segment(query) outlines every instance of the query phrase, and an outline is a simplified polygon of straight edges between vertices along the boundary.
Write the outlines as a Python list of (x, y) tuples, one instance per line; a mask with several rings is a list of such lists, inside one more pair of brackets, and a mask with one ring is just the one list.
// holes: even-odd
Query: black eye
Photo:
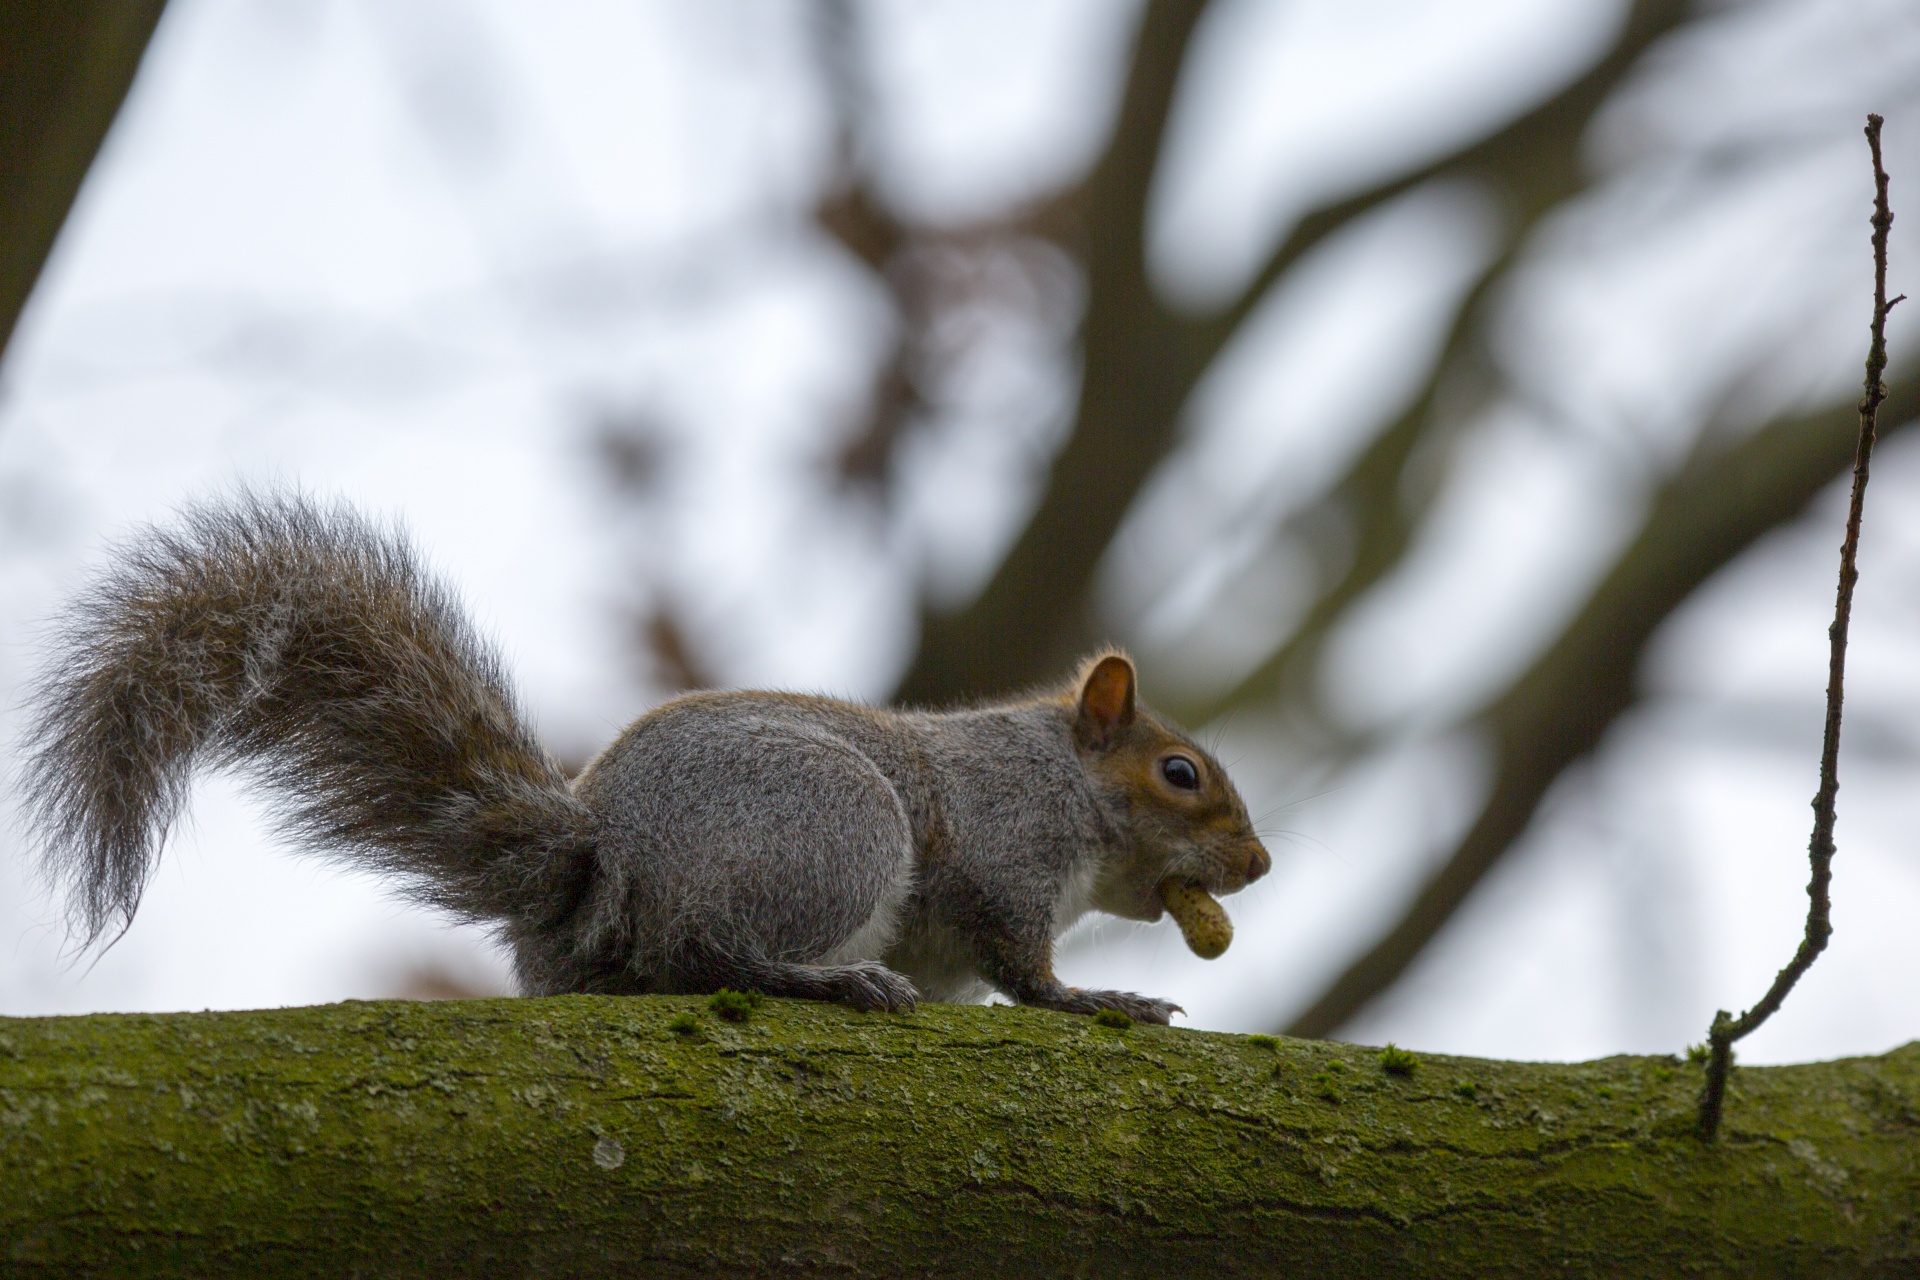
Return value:
[(1173, 786), (1186, 790), (1198, 790), (1200, 783), (1198, 771), (1193, 761), (1181, 755), (1172, 755), (1163, 760), (1160, 767), (1164, 778)]

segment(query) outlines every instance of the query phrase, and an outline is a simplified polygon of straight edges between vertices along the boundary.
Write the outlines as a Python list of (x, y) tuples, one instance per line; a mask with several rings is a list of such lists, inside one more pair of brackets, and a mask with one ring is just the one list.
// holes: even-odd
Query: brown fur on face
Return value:
[[(1062, 697), (1075, 709), (1075, 743), (1088, 770), (1107, 796), (1127, 806), (1132, 842), (1103, 867), (1094, 885), (1092, 904), (1099, 909), (1124, 918), (1154, 922), (1165, 912), (1158, 886), (1169, 877), (1189, 880), (1213, 894), (1234, 893), (1270, 870), (1271, 861), (1253, 829), (1242, 799), (1218, 760), (1182, 732), (1137, 702), (1135, 669), (1126, 655), (1111, 650), (1090, 658)], [(1165, 765), (1173, 757), (1185, 758), (1197, 774), (1198, 787), (1186, 790), (1168, 779)]]

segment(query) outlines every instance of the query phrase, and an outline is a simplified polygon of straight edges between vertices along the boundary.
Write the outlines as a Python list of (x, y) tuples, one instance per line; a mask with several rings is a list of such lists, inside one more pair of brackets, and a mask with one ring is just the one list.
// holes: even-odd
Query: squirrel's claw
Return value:
[(1072, 989), (1072, 999), (1067, 1011), (1089, 1014), (1105, 1009), (1112, 1009), (1126, 1014), (1135, 1021), (1160, 1025), (1169, 1025), (1172, 1013), (1185, 1011), (1182, 1007), (1170, 1001), (1117, 991)]
[(1154, 998), (1131, 996), (1133, 1005), (1123, 1010), (1137, 1021), (1169, 1026), (1172, 1013), (1185, 1013), (1184, 1008), (1170, 1001)]

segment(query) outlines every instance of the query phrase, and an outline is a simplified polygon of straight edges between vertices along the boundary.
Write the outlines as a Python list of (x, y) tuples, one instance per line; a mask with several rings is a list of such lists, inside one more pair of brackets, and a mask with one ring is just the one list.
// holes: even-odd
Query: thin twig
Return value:
[(1851, 497), (1843, 545), (1834, 620), (1830, 628), (1830, 669), (1819, 789), (1813, 803), (1815, 821), (1809, 849), (1811, 876), (1807, 891), (1810, 900), (1805, 935), (1791, 962), (1779, 972), (1763, 998), (1736, 1020), (1726, 1010), (1718, 1010), (1708, 1033), (1709, 1053), (1705, 1084), (1700, 1098), (1697, 1131), (1703, 1141), (1715, 1138), (1721, 1117), (1733, 1043), (1762, 1026), (1825, 947), (1831, 935), (1829, 892), (1838, 783), (1837, 762), (1842, 713), (1844, 668), (1863, 504), (1878, 410), (1887, 393), (1882, 379), (1886, 365), (1885, 322), (1888, 313), (1905, 295), (1889, 301), (1886, 296), (1887, 238), (1893, 218), (1888, 201), (1888, 177), (1882, 166), (1880, 138), (1883, 117), (1869, 113), (1865, 130), (1872, 158), (1876, 188), (1872, 227), (1875, 285), (1870, 347), (1866, 362)]

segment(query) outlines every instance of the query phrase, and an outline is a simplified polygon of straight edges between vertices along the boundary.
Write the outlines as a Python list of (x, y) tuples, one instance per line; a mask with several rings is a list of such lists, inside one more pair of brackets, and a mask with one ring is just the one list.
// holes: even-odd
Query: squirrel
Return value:
[(572, 782), (531, 733), (496, 656), (398, 531), (301, 496), (245, 492), (139, 534), (56, 626), (51, 661), (33, 689), (23, 794), (51, 881), (64, 888), (87, 947), (130, 923), (169, 827), (183, 809), (196, 765), (237, 769), (269, 792), (280, 827), (301, 845), (392, 876), (406, 896), (498, 930), (523, 993), (705, 993), (727, 988), (904, 1012), (918, 999), (979, 999), (988, 986), (1019, 1003), (1079, 1014), (1110, 1010), (1164, 1025), (1178, 1005), (1133, 993), (1069, 988), (1053, 974), (1053, 942), (1089, 909), (1152, 922), (1171, 904), (1196, 952), (1218, 954), (1229, 928), (1212, 895), (1236, 891), (1271, 868), (1236, 789), (1212, 754), (1136, 700), (1136, 668), (1120, 651), (1099, 652), (1061, 687), (957, 710), (900, 710), (780, 692), (695, 692), (661, 704), (633, 721)]

